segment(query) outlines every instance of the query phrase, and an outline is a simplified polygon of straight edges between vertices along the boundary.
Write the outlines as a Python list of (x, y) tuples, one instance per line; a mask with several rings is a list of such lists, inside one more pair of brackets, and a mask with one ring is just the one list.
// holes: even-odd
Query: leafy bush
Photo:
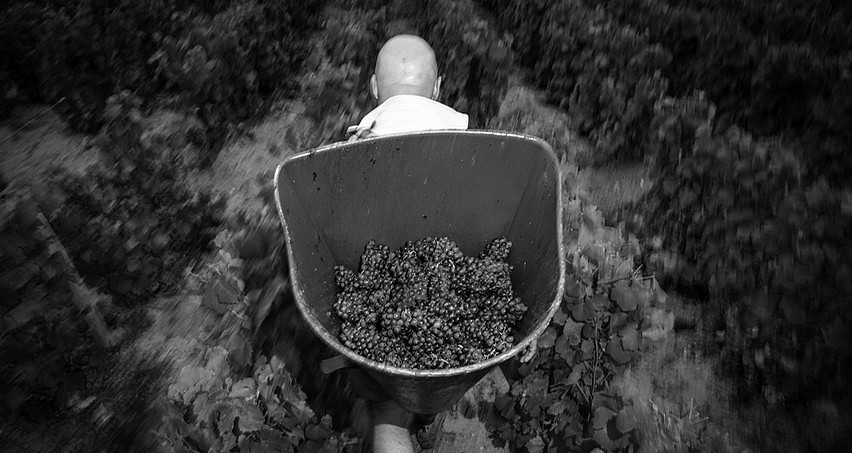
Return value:
[(315, 25), (316, 14), (324, 1), (305, 2), (260, 0), (247, 3), (228, 1), (202, 2), (198, 0), (138, 2), (127, 0), (80, 0), (58, 4), (45, 0), (17, 0), (8, 9), (0, 28), (16, 39), (3, 42), (20, 42), (16, 48), (0, 47), (11, 76), (31, 95), (51, 101), (63, 100), (59, 107), (75, 130), (97, 132), (104, 122), (102, 115), (108, 97), (118, 90), (131, 87), (144, 99), (149, 100), (160, 94), (176, 94), (181, 104), (198, 110), (213, 134), (223, 135), (225, 126), (248, 118), (261, 109), (277, 90), (291, 90), (297, 85), (293, 79), (307, 50), (306, 38)]
[[(521, 55), (538, 55), (535, 59), (529, 59), (531, 75), (537, 86), (544, 88), (549, 101), (567, 110), (572, 122), (571, 127), (586, 135), (598, 149), (597, 157), (601, 163), (612, 158), (634, 159), (643, 157), (647, 138), (647, 130), (653, 117), (653, 104), (666, 92), (667, 82), (660, 72), (672, 60), (669, 52), (660, 46), (651, 44), (646, 37), (632, 28), (623, 26), (602, 8), (590, 8), (581, 0), (566, 0), (551, 4), (542, 10), (542, 4), (521, 2), (489, 2), (499, 9), (504, 24), (525, 27), (516, 31), (516, 52)], [(540, 15), (541, 21), (527, 19), (534, 14)]]
[(3, 221), (0, 227), (0, 316), (4, 330), (3, 347), (0, 351), (0, 385), (4, 387), (3, 412), (12, 419), (19, 415), (34, 423), (42, 422), (68, 403), (75, 392), (85, 390), (87, 383), (79, 357), (99, 348), (89, 335), (78, 311), (70, 301), (69, 270), (58, 249), (49, 245), (49, 237), (39, 217), (39, 209), (33, 202), (4, 195), (0, 211)]
[(714, 107), (698, 95), (687, 99), (668, 99), (658, 103), (654, 131), (654, 169), (658, 181), (647, 197), (647, 231), (660, 233), (667, 250), (675, 252), (674, 258), (662, 251), (651, 255), (648, 262), (663, 271), (674, 272), (705, 287), (712, 297), (732, 300), (730, 316), (737, 320), (728, 352), (736, 356), (737, 372), (748, 379), (747, 394), (772, 394), (771, 402), (786, 399), (792, 402), (842, 391), (837, 380), (839, 367), (849, 366), (852, 349), (836, 336), (852, 326), (848, 293), (852, 288), (852, 250), (848, 236), (852, 228), (852, 191), (848, 185), (836, 185), (824, 177), (808, 178), (807, 164), (792, 151), (776, 142), (757, 140), (733, 127), (724, 134), (714, 133)]
[[(663, 73), (669, 79), (672, 95), (686, 96), (694, 89), (703, 90), (718, 107), (720, 125), (737, 124), (758, 135), (782, 135), (801, 144), (800, 156), (813, 163), (812, 171), (829, 171), (828, 178), (837, 181), (843, 179), (850, 168), (850, 162), (842, 150), (852, 144), (850, 128), (840, 125), (852, 123), (852, 86), (847, 75), (852, 57), (847, 46), (831, 44), (839, 39), (848, 42), (849, 36), (837, 31), (850, 29), (841, 8), (832, 9), (824, 2), (809, 2), (796, 10), (786, 3), (780, 8), (777, 0), (718, 5), (705, 2), (652, 2), (630, 0), (626, 1), (598, 1), (623, 22), (648, 31), (650, 39), (670, 49), (674, 60)], [(821, 24), (817, 27), (802, 27), (803, 17), (810, 14)], [(818, 35), (833, 28), (832, 37), (823, 41)], [(845, 159), (842, 168), (835, 167), (836, 159)], [(804, 39), (803, 33), (820, 42)]]
[[(438, 59), (439, 71), (443, 76), (441, 99), (450, 106), (469, 115), (471, 128), (482, 128), (498, 112), (500, 103), (507, 90), (509, 73), (506, 69), (511, 66), (512, 58), (508, 40), (497, 32), (476, 10), (472, 1), (459, 2), (446, 0), (435, 0), (426, 4), (424, 15), (426, 19), (419, 28), (421, 34), (434, 48)], [(434, 11), (442, 11), (437, 16)]]
[(319, 2), (250, 1), (236, 3), (215, 15), (208, 17), (191, 10), (178, 13), (178, 22), (187, 24), (186, 29), (177, 29), (163, 38), (158, 49), (147, 62), (155, 65), (156, 80), (163, 80), (167, 92), (177, 92), (191, 106), (197, 109), (201, 118), (214, 133), (223, 134), (229, 124), (253, 117), (268, 105), (276, 91), (291, 91), (298, 85), (295, 79), (307, 50), (305, 33), (312, 26)]
[(56, 231), (70, 252), (81, 274), (88, 284), (99, 287), (115, 297), (118, 304), (129, 305), (145, 301), (153, 295), (173, 291), (183, 277), (183, 272), (195, 252), (206, 249), (221, 221), (222, 201), (212, 199), (209, 194), (191, 195), (184, 186), (171, 162), (159, 158), (158, 150), (143, 146), (140, 141), (142, 117), (138, 109), (140, 102), (128, 93), (110, 98), (107, 116), (108, 124), (98, 141), (105, 161), (105, 166), (82, 177), (58, 173), (55, 181), (57, 193), (51, 194)]
[[(842, 377), (852, 362), (852, 352), (845, 334), (852, 325), (848, 303), (852, 268), (849, 233), (852, 229), (852, 191), (847, 180), (852, 161), (848, 154), (850, 111), (849, 54), (824, 54), (808, 40), (757, 35), (740, 28), (722, 13), (717, 15), (681, 2), (612, 1), (590, 2), (565, 0), (543, 9), (540, 3), (488, 1), (506, 25), (519, 27), (515, 35), (536, 38), (516, 40), (516, 46), (537, 43), (541, 48), (531, 76), (553, 101), (567, 110), (579, 129), (590, 136), (606, 157), (621, 155), (618, 146), (630, 145), (628, 153), (648, 158), (656, 183), (636, 207), (645, 237), (659, 235), (663, 246), (645, 256), (645, 265), (676, 278), (723, 307), (728, 324), (725, 353), (734, 376), (743, 383), (741, 397), (759, 396), (771, 403), (800, 403), (826, 397), (844, 405)], [(538, 436), (549, 444), (536, 417), (515, 418), (514, 434), (523, 433), (525, 442)], [(760, 133), (780, 134), (782, 138), (759, 140), (731, 125), (736, 121)], [(699, 95), (688, 94), (696, 88), (705, 89), (718, 108)], [(541, 22), (523, 17), (533, 11), (543, 11)], [(664, 97), (668, 85), (679, 98)], [(631, 102), (639, 115), (626, 113)], [(525, 24), (542, 29), (538, 31), (520, 28)], [(515, 48), (520, 55), (535, 49)], [(649, 30), (647, 37), (633, 29)]]
[(746, 2), (738, 0), (667, 0), (668, 4), (674, 7), (688, 7), (710, 16), (714, 16), (714, 20), (735, 21), (745, 30), (756, 35), (766, 35), (773, 43), (805, 44), (828, 54), (845, 53), (852, 45), (852, 10), (843, 7), (843, 0), (827, 0), (816, 2), (805, 0), (758, 0)]
[(638, 446), (641, 438), (635, 430), (638, 413), (609, 387), (614, 377), (621, 374), (641, 352), (643, 331), (649, 329), (645, 319), (665, 297), (653, 278), (644, 278), (634, 268), (634, 259), (641, 250), (634, 236), (627, 240), (601, 226), (601, 213), (592, 207), (581, 208), (579, 200), (573, 199), (566, 210), (574, 239), (568, 249), (568, 275), (563, 302), (544, 334), (538, 340), (536, 356), (529, 363), (515, 364), (515, 370), (506, 370), (510, 385), (510, 392), (497, 398), (495, 402), (501, 421), (495, 434), (514, 451), (548, 451), (554, 447), (574, 451), (589, 451), (598, 447), (610, 452)]
[(517, 62), (528, 68), (534, 67), (545, 49), (542, 45), (544, 24), (549, 20), (547, 13), (553, 2), (545, 0), (530, 0), (526, 1), (510, 0), (481, 0), (480, 2), (494, 13), (501, 28), (511, 32), (511, 43), (517, 57)]
[(384, 32), (386, 14), (384, 9), (367, 9), (353, 5), (350, 9), (334, 8), (326, 9), (323, 31), (315, 37), (312, 43), (313, 49), (305, 64), (303, 91), (307, 100), (306, 113), (319, 124), (320, 133), (316, 145), (340, 138), (346, 127), (355, 124), (367, 113), (374, 103), (369, 87), (369, 82)]

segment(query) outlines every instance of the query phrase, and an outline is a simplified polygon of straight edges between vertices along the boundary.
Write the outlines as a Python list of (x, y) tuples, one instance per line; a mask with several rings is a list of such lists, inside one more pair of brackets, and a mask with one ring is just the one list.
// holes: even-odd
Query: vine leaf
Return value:
[(505, 394), (497, 397), (494, 403), (495, 406), (505, 418), (510, 420), (514, 417), (515, 413), (514, 407), (515, 405), (515, 399), (510, 395)]
[(562, 307), (560, 307), (555, 313), (553, 317), (552, 322), (559, 326), (563, 326), (568, 318), (568, 314), (564, 311)]
[(615, 421), (617, 430), (622, 433), (627, 433), (635, 428), (635, 423), (636, 419), (635, 415), (631, 413), (631, 407), (624, 407), (618, 414)]
[(576, 304), (572, 312), (572, 318), (577, 321), (584, 322), (593, 316), (594, 310), (589, 300), (586, 298), (580, 303)]
[(571, 372), (565, 381), (565, 385), (569, 386), (577, 384), (582, 376), (584, 369), (583, 363), (579, 363), (573, 367)]
[(240, 290), (222, 279), (217, 279), (213, 284), (209, 285), (205, 292), (202, 302), (202, 305), (210, 309), (219, 314), (223, 314), (227, 312), (230, 307), (237, 303), (240, 297)]
[(627, 280), (621, 280), (615, 283), (611, 291), (611, 296), (623, 311), (633, 311), (637, 306), (637, 300), (638, 298), (635, 289), (629, 286)]
[(553, 326), (549, 326), (545, 331), (539, 338), (537, 342), (539, 348), (543, 348), (545, 349), (550, 348), (554, 346), (554, 342), (556, 338), (556, 332)]
[(601, 406), (594, 409), (592, 424), (595, 429), (604, 429), (611, 418), (617, 414), (614, 411), (605, 406)]
[(570, 356), (571, 350), (568, 338), (564, 334), (557, 337), (555, 344), (555, 352), (560, 356), (566, 359)]
[(585, 293), (584, 287), (581, 284), (574, 276), (569, 276), (566, 280), (563, 298), (567, 300), (571, 298), (578, 299), (584, 295)]
[(630, 277), (633, 271), (633, 260), (631, 257), (620, 262), (616, 267), (613, 273), (613, 279), (626, 279)]
[(500, 435), (503, 440), (507, 442), (512, 442), (515, 438), (515, 430), (511, 424), (505, 424), (501, 429)]
[(622, 327), (627, 323), (628, 319), (628, 315), (625, 313), (613, 313), (610, 317), (609, 327), (611, 332), (616, 330)]
[(621, 344), (625, 351), (633, 351), (639, 348), (640, 340), (640, 332), (636, 327), (631, 325), (626, 327), (622, 330), (621, 335), (622, 335)]
[(230, 398), (237, 398), (248, 399), (254, 396), (257, 388), (257, 384), (255, 380), (251, 378), (245, 378), (234, 383), (228, 396)]
[(621, 365), (625, 364), (631, 359), (631, 355), (627, 352), (624, 349), (619, 341), (609, 341), (607, 347), (606, 352), (613, 360), (616, 364)]
[(549, 406), (547, 410), (549, 414), (556, 416), (563, 414), (571, 405), (571, 401), (567, 398), (563, 398), (561, 399), (557, 399), (554, 403)]

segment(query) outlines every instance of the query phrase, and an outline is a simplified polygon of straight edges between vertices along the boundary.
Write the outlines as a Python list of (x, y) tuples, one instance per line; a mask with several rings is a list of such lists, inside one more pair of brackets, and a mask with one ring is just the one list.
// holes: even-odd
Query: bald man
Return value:
[(379, 102), (379, 106), (365, 116), (359, 125), (350, 128), (349, 132), (354, 138), (439, 129), (468, 129), (468, 116), (436, 101), (440, 93), (441, 78), (438, 74), (437, 63), (434, 51), (426, 41), (414, 35), (397, 35), (386, 42), (379, 53), (374, 74), (371, 79), (370, 87), (373, 97)]

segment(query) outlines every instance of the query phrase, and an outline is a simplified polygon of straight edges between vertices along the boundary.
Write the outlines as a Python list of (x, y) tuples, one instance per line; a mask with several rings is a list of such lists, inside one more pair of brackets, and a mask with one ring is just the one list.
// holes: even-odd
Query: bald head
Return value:
[(433, 99), (437, 98), (440, 85), (440, 79), (437, 74), (437, 64), (435, 54), (431, 47), (425, 40), (413, 35), (399, 35), (388, 40), (379, 52), (375, 72), (371, 81), (371, 87), (374, 97), (378, 99), (380, 103), (393, 96), (404, 94), (424, 96)]

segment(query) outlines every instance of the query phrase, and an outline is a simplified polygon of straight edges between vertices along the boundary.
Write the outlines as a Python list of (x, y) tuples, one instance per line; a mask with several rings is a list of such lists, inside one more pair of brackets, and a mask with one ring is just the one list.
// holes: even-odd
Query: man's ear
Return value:
[(433, 90), (432, 96), (432, 100), (437, 100), (440, 94), (440, 89), (442, 80), (442, 76), (438, 76), (435, 83)]
[(374, 73), (371, 77), (370, 84), (371, 93), (376, 100), (380, 99), (379, 98), (378, 93), (378, 85), (377, 78), (375, 74)]

